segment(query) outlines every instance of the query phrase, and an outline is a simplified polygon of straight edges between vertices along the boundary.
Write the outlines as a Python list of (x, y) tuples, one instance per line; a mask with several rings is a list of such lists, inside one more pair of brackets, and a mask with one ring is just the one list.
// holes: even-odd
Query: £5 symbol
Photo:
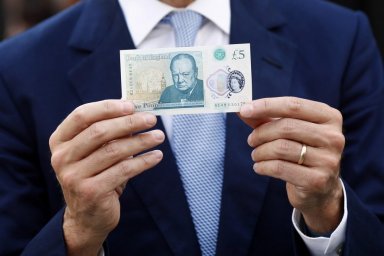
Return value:
[(240, 60), (245, 58), (245, 55), (244, 50), (236, 49), (238, 50), (234, 50), (232, 57), (232, 60)]

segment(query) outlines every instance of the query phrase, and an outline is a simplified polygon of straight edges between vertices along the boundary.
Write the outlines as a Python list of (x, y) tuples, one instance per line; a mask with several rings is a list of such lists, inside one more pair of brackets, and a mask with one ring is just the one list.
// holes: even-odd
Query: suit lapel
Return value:
[(237, 3), (237, 1), (232, 1), (231, 10), (232, 8), (232, 17), (230, 37), (230, 43), (251, 43), (253, 92), (253, 99), (268, 97), (286, 96), (289, 92), (290, 85), (293, 68), (296, 55), (296, 46), (285, 38), (278, 34), (286, 22), (282, 14), (278, 12), (279, 7), (274, 7), (274, 1), (268, 0), (254, 0), (247, 2)]
[[(268, 186), (269, 178), (255, 174), (252, 168), (253, 164), (250, 155), (252, 150), (247, 144), (247, 138), (251, 131), (235, 114), (228, 114), (227, 121), (226, 156), (222, 201), (218, 243), (217, 248), (217, 255), (247, 255), (249, 250), (262, 206), (264, 197)], [(271, 30), (282, 27), (285, 22), (283, 18), (271, 4), (269, 0), (257, 0), (253, 1), (232, 1), (231, 8), (232, 15), (230, 39), (230, 43), (251, 43), (253, 99), (288, 95), (296, 50), (294, 45), (275, 34)]]
[[(187, 201), (177, 167), (175, 159), (168, 140), (166, 140), (159, 148), (164, 153), (164, 158), (158, 166), (136, 177), (131, 184), (138, 193), (148, 208), (151, 214), (167, 241), (175, 255), (200, 255), (200, 250), (198, 242)], [(162, 123), (160, 122), (156, 128), (164, 130)]]
[(120, 81), (120, 61), (119, 53), (120, 49), (135, 48), (126, 27), (123, 15), (116, 2), (108, 3), (110, 1), (96, 0), (84, 2), (84, 8), (70, 40), (69, 45), (74, 48), (80, 57), (77, 65), (72, 68), (69, 73), (69, 78), (80, 98), (84, 102), (90, 102), (113, 98), (116, 99), (121, 98)]
[[(78, 65), (70, 71), (69, 78), (82, 101), (89, 102), (112, 98), (121, 98), (120, 79), (120, 63), (119, 50), (124, 49), (131, 49), (135, 48), (127, 29), (123, 15), (117, 1), (103, 0), (86, 1), (84, 10), (70, 41), (70, 45), (83, 55)], [(130, 184), (146, 206), (175, 255), (199, 255), (200, 251), (191, 216), (173, 154), (167, 141), (158, 148), (164, 152), (164, 159), (158, 166), (132, 179)], [(155, 129), (165, 130), (160, 119)]]

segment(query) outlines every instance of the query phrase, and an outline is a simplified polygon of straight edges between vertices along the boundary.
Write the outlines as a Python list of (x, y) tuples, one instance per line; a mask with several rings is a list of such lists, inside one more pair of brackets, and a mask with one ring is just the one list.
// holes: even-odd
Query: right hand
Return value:
[(125, 186), (129, 179), (154, 166), (160, 162), (163, 156), (161, 151), (155, 150), (141, 155), (139, 154), (158, 145), (164, 141), (165, 136), (162, 131), (156, 130), (140, 133), (139, 132), (152, 128), (156, 123), (157, 119), (154, 115), (147, 113), (135, 113), (133, 103), (118, 100), (108, 100), (82, 105), (72, 112), (58, 127), (51, 137), (49, 142), (52, 155), (51, 162), (63, 192), (66, 205), (63, 224), (64, 234), (69, 255), (96, 255), (110, 231), (116, 227), (120, 218), (120, 205), (119, 198)]

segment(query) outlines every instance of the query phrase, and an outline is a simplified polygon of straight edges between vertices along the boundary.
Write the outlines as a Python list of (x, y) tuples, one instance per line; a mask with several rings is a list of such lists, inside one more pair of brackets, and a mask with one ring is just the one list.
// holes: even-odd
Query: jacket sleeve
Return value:
[(65, 242), (63, 234), (62, 224), (64, 209), (56, 214), (48, 223), (29, 243), (21, 255), (30, 256), (52, 255), (57, 256), (63, 256), (67, 255)]
[[(15, 83), (7, 83), (2, 72), (0, 78), (0, 242), (0, 255), (19, 255), (24, 251), (23, 255), (65, 255), (65, 246), (62, 234), (62, 213), (60, 212), (49, 222), (57, 210), (50, 205), (48, 189), (44, 180), (45, 178), (39, 163), (38, 150), (33, 130), (33, 124), (28, 120), (27, 111), (28, 105), (24, 102), (18, 105), (14, 104), (14, 97), (7, 86), (11, 84), (16, 85)], [(19, 88), (11, 88), (15, 91)]]
[[(368, 20), (363, 14), (356, 12), (356, 26), (354, 40), (350, 52), (348, 62), (344, 68), (339, 109), (343, 116), (343, 132), (346, 139), (346, 143), (341, 162), (341, 175), (346, 189), (348, 214), (345, 238), (340, 254), (345, 255), (384, 255), (384, 156), (383, 152), (384, 138), (384, 86), (383, 67), (381, 57), (371, 31)], [(297, 255), (309, 255), (309, 251), (297, 233), (295, 231), (295, 246)]]
[(348, 218), (347, 222), (346, 239), (343, 251), (345, 255), (384, 255), (384, 159), (383, 155), (384, 135), (384, 88), (383, 67), (381, 58), (367, 19), (363, 14), (357, 13), (357, 20), (355, 39), (351, 52), (349, 61), (343, 81), (341, 109), (344, 119), (344, 132), (346, 140), (346, 144), (341, 165), (341, 175), (345, 183), (347, 195)]

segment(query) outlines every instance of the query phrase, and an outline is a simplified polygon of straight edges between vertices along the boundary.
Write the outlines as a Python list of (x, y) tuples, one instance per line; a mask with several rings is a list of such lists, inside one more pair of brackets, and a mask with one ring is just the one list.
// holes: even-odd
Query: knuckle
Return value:
[(290, 135), (295, 132), (296, 126), (295, 121), (293, 119), (287, 118), (283, 118), (281, 124), (282, 126), (281, 131), (281, 135), (285, 137)]
[(143, 161), (143, 165), (146, 169), (147, 168), (152, 165), (150, 164), (152, 163), (150, 157), (148, 155), (144, 155), (141, 157), (142, 163)]
[(339, 169), (340, 163), (340, 158), (335, 155), (330, 156), (326, 157), (325, 161), (325, 165), (329, 167), (331, 170), (335, 170)]
[(104, 100), (103, 102), (102, 100), (102, 105), (105, 111), (108, 112), (112, 109), (112, 103), (110, 101), (106, 100)]
[(135, 123), (134, 119), (132, 115), (129, 115), (125, 117), (125, 125), (128, 132), (129, 130), (129, 132), (133, 130), (134, 130), (135, 124)]
[[(254, 142), (254, 144), (258, 145), (266, 140), (266, 138), (268, 135), (266, 133), (265, 128), (259, 127), (255, 129), (254, 130), (252, 133), (252, 138)], [(267, 128), (268, 130), (268, 127)]]
[(264, 104), (263, 105), (265, 110), (268, 110), (270, 107), (270, 100), (268, 98), (264, 98), (263, 101)]
[(107, 132), (107, 131), (104, 126), (98, 123), (94, 123), (89, 127), (90, 139), (93, 140), (101, 140), (106, 136)]
[(260, 139), (262, 135), (261, 134), (260, 128), (255, 128), (257, 129), (254, 129), (248, 137), (247, 142), (251, 147), (255, 147), (257, 144), (258, 146), (258, 144), (261, 139)]
[(115, 142), (108, 142), (110, 143), (106, 143), (103, 147), (104, 152), (109, 155), (116, 156), (114, 155), (119, 155), (119, 151), (120, 151)]
[(62, 165), (67, 162), (66, 157), (67, 159), (65, 151), (62, 149), (57, 149), (52, 153), (51, 160), (51, 164), (55, 171), (59, 170)]
[(336, 150), (341, 152), (344, 148), (345, 144), (345, 139), (344, 135), (340, 132), (332, 130), (328, 130), (327, 139), (328, 137), (328, 145), (331, 147), (336, 149)]
[(82, 124), (86, 125), (87, 124), (86, 117), (86, 111), (84, 105), (77, 107), (71, 114), (72, 119), (78, 124)]
[(343, 151), (345, 144), (345, 136), (343, 134), (339, 133), (337, 137), (334, 141), (334, 145), (340, 152)]
[(109, 160), (110, 161), (117, 162), (126, 157), (126, 151), (122, 146), (124, 145), (119, 141), (111, 141), (113, 142), (108, 142), (108, 143), (104, 145), (102, 149), (105, 155), (104, 154), (104, 158), (108, 158)]
[(303, 106), (303, 100), (299, 98), (295, 97), (287, 97), (286, 101), (287, 109), (288, 111), (292, 113), (296, 113), (301, 111)]
[(334, 119), (336, 123), (341, 124), (343, 123), (343, 117), (342, 113), (338, 110), (334, 108), (332, 108), (334, 118), (333, 116), (333, 120)]
[(76, 186), (76, 179), (74, 175), (72, 173), (68, 172), (64, 172), (58, 175), (57, 176), (57, 177), (63, 189), (63, 190), (70, 191), (74, 191)]
[(132, 172), (132, 168), (130, 162), (126, 160), (127, 161), (123, 161), (119, 164), (120, 172), (121, 173), (123, 177), (129, 177), (131, 172)]
[(79, 187), (78, 191), (76, 191), (79, 198), (84, 201), (87, 202), (93, 202), (98, 196), (98, 190), (97, 188), (93, 183), (89, 182), (83, 182)]
[(53, 150), (57, 143), (56, 134), (56, 132), (55, 132), (50, 136), (49, 141), (49, 146), (51, 151)]
[(289, 141), (282, 139), (278, 139), (277, 141), (278, 145), (277, 150), (276, 149), (275, 153), (278, 158), (281, 158), (285, 156), (291, 150), (291, 146)]
[(150, 137), (151, 136), (147, 136), (147, 134), (138, 134), (137, 137), (138, 138), (140, 147), (145, 148), (146, 148), (152, 145), (153, 141)]
[(318, 192), (321, 193), (326, 191), (330, 182), (330, 176), (327, 174), (323, 172), (319, 172), (315, 177), (316, 178), (312, 179), (311, 186), (313, 189), (313, 190)]
[(281, 177), (286, 169), (287, 167), (284, 161), (280, 161), (278, 160), (274, 162), (272, 169), (272, 171), (276, 177)]

